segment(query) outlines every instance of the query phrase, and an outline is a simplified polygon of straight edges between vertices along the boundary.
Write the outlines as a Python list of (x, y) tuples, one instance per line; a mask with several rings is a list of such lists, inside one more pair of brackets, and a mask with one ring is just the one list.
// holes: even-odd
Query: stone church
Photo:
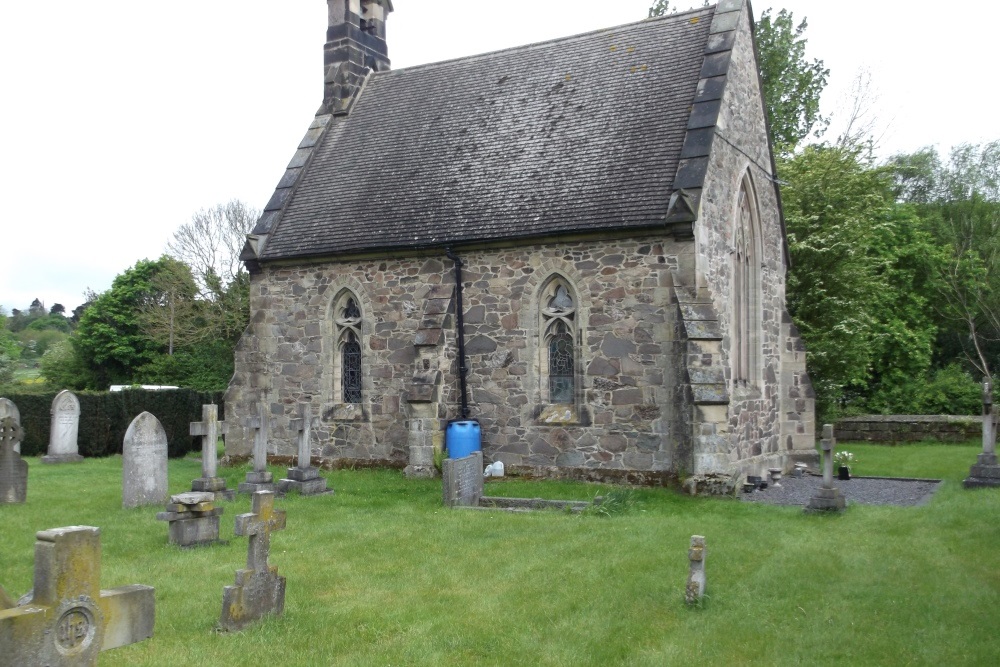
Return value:
[(433, 475), (434, 449), (441, 446), (449, 419), (475, 419), (481, 426), (483, 457), (519, 471), (592, 479), (663, 481), (693, 473), (760, 470), (814, 455), (814, 404), (802, 344), (784, 306), (788, 253), (758, 71), (751, 10), (746, 0), (720, 0), (717, 5), (552, 41), (399, 70), (389, 69), (386, 29), (391, 0), (329, 0), (323, 101), (241, 256), (251, 273), (251, 321), (236, 351), (236, 371), (227, 395), (229, 456), (248, 455), (254, 437), (237, 422), (261, 409), (273, 419), (268, 452), (291, 456), (296, 442), (288, 423), (309, 403), (314, 416), (312, 451), (328, 461), (398, 465), (414, 476)]

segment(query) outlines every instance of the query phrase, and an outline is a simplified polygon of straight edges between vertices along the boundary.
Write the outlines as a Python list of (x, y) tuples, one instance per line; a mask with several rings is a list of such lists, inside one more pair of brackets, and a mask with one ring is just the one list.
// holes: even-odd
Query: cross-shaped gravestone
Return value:
[(255, 493), (259, 491), (274, 491), (273, 476), (267, 469), (267, 451), (268, 431), (269, 427), (273, 427), (273, 420), (267, 418), (264, 406), (260, 406), (258, 415), (246, 419), (244, 426), (254, 430), (253, 461), (253, 470), (247, 473), (245, 482), (238, 485), (238, 492), (242, 494), (249, 493)]
[(35, 548), (34, 587), (30, 601), (20, 606), (0, 610), (0, 663), (7, 665), (40, 665), (73, 667), (96, 665), (98, 653), (148, 639), (153, 635), (155, 611), (154, 588), (141, 585), (134, 585), (108, 590), (100, 590), (101, 559), (100, 530), (94, 527), (73, 526), (38, 532)]
[(0, 504), (24, 503), (26, 501), (28, 466), (15, 448), (25, 436), (20, 424), (11, 417), (0, 418)]
[(287, 469), (288, 478), (279, 480), (278, 489), (283, 492), (293, 490), (297, 491), (302, 495), (314, 495), (333, 492), (327, 488), (327, 480), (320, 475), (319, 470), (311, 466), (310, 435), (314, 420), (311, 416), (311, 406), (307, 403), (300, 406), (300, 418), (291, 420), (290, 425), (291, 429), (297, 432), (298, 444), (298, 463), (297, 467)]
[(192, 484), (192, 491), (214, 493), (230, 498), (234, 492), (226, 490), (226, 481), (218, 476), (217, 469), (217, 443), (219, 436), (224, 435), (228, 432), (227, 422), (218, 420), (218, 406), (213, 404), (202, 405), (202, 421), (190, 423), (190, 436), (200, 436), (202, 440), (202, 478), (195, 479)]
[[(0, 397), (0, 420), (10, 416), (17, 424), (21, 423), (19, 410), (15, 403), (4, 397)], [(20, 443), (14, 447), (16, 452), (20, 453)]]
[(991, 380), (987, 375), (983, 382), (983, 424), (982, 428), (983, 440), (983, 452), (978, 455), (976, 463), (970, 469), (970, 475), (964, 480), (963, 485), (967, 488), (1000, 486), (1000, 465), (996, 456), (997, 416), (996, 407), (993, 403), (992, 386)]
[(823, 437), (821, 441), (821, 448), (823, 460), (823, 484), (806, 506), (806, 511), (840, 511), (846, 508), (846, 500), (837, 487), (833, 487), (833, 453), (836, 443), (834, 436), (833, 425), (828, 424), (823, 426)]
[(283, 530), (286, 524), (285, 511), (274, 509), (274, 493), (261, 490), (253, 495), (252, 513), (236, 516), (235, 534), (249, 536), (247, 567), (237, 571), (235, 586), (225, 586), (220, 624), (225, 630), (236, 631), (268, 614), (280, 615), (283, 611), (285, 592), (285, 578), (278, 575), (276, 567), (270, 566), (268, 562), (271, 532)]

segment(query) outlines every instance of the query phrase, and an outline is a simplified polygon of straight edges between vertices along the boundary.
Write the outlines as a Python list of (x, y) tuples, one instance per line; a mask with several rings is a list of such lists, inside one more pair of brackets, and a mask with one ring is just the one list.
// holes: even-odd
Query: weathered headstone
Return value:
[(478, 506), (483, 494), (484, 483), (483, 476), (483, 457), (481, 451), (476, 451), (468, 456), (457, 459), (445, 458), (442, 464), (443, 496), (444, 505), (448, 507)]
[(298, 455), (297, 466), (287, 469), (287, 478), (279, 480), (278, 487), (280, 492), (296, 491), (303, 495), (315, 495), (334, 492), (327, 489), (327, 480), (322, 477), (318, 469), (311, 466), (310, 434), (313, 421), (309, 404), (301, 404), (300, 409), (300, 418), (291, 420), (291, 428), (297, 432), (298, 442)]
[(213, 543), (219, 540), (220, 516), (224, 510), (214, 506), (216, 495), (211, 492), (191, 492), (171, 496), (170, 502), (166, 507), (166, 511), (157, 514), (156, 519), (169, 522), (168, 541), (179, 546), (192, 546)]
[(253, 494), (252, 512), (236, 516), (235, 534), (249, 536), (247, 567), (237, 571), (235, 585), (224, 587), (223, 604), (220, 625), (225, 630), (236, 631), (268, 614), (279, 615), (283, 613), (286, 579), (277, 574), (277, 568), (268, 564), (271, 532), (283, 530), (286, 524), (285, 511), (274, 509), (274, 493), (267, 491), (260, 491)]
[[(14, 402), (4, 397), (0, 397), (0, 420), (8, 417), (12, 418), (19, 426), (21, 422), (19, 410)], [(20, 453), (20, 443), (18, 443), (15, 448), (16, 452)]]
[(223, 498), (231, 500), (236, 493), (232, 490), (226, 490), (226, 481), (218, 476), (217, 443), (220, 435), (225, 435), (228, 431), (228, 426), (226, 422), (218, 420), (218, 406), (213, 404), (202, 405), (202, 421), (190, 423), (190, 435), (202, 437), (202, 476), (192, 482), (192, 491), (213, 493)]
[(142, 641), (153, 636), (155, 612), (154, 588), (141, 584), (100, 591), (101, 557), (99, 528), (84, 526), (72, 526), (38, 532), (35, 548), (34, 588), (29, 601), (19, 606), (0, 610), (0, 663), (7, 665), (38, 665), (73, 667), (96, 665), (99, 652)]
[(686, 587), (685, 600), (687, 604), (697, 604), (703, 600), (706, 582), (705, 566), (706, 552), (705, 540), (704, 536), (692, 535), (689, 550), (689, 574)]
[(82, 462), (83, 458), (78, 451), (78, 442), (79, 422), (81, 410), (78, 398), (71, 391), (63, 390), (54, 398), (51, 409), (51, 423), (49, 444), (47, 456), (42, 457), (42, 462), (51, 464), (62, 463), (73, 463)]
[(978, 455), (976, 464), (971, 466), (969, 475), (962, 484), (967, 488), (1000, 486), (1000, 467), (996, 453), (997, 421), (997, 409), (993, 402), (992, 384), (989, 377), (985, 377), (983, 383), (983, 425), (982, 429), (983, 439), (983, 452)]
[(823, 481), (822, 486), (810, 500), (805, 509), (807, 511), (843, 511), (846, 506), (846, 500), (837, 487), (833, 487), (833, 453), (836, 443), (833, 430), (833, 425), (828, 424), (823, 426), (823, 437), (821, 441), (821, 446), (823, 461)]
[(148, 412), (143, 412), (132, 421), (125, 435), (123, 446), (123, 507), (130, 508), (146, 505), (165, 503), (168, 497), (168, 484), (167, 467), (168, 445), (166, 433), (157, 418)]
[(253, 470), (247, 473), (245, 482), (238, 484), (238, 492), (242, 494), (251, 494), (260, 491), (275, 491), (272, 474), (267, 470), (267, 451), (268, 431), (269, 427), (273, 427), (273, 420), (267, 418), (265, 408), (261, 405), (259, 415), (246, 419), (245, 426), (255, 432), (253, 451)]
[(26, 501), (28, 466), (22, 459), (19, 452), (16, 448), (23, 438), (23, 430), (20, 424), (11, 417), (0, 418), (0, 504), (11, 504), (22, 503)]

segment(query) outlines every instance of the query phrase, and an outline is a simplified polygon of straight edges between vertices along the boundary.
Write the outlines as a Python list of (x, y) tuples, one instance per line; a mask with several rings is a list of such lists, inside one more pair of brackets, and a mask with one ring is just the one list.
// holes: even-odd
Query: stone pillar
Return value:
[(706, 583), (705, 562), (707, 554), (706, 552), (705, 537), (697, 535), (692, 535), (689, 551), (689, 575), (686, 587), (685, 600), (687, 604), (697, 604), (703, 600)]

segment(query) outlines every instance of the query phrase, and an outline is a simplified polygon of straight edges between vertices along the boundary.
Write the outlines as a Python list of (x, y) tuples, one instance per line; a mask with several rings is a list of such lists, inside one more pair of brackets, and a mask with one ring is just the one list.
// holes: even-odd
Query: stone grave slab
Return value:
[(54, 398), (51, 408), (51, 419), (50, 436), (47, 455), (41, 458), (43, 463), (51, 464), (66, 463), (78, 463), (83, 461), (83, 457), (78, 452), (78, 442), (79, 422), (81, 411), (79, 400), (73, 393), (67, 390), (63, 390)]
[(810, 500), (804, 511), (808, 512), (815, 511), (843, 511), (846, 507), (846, 500), (839, 490), (833, 484), (833, 454), (836, 444), (832, 424), (826, 424), (823, 428), (823, 437), (821, 441), (821, 449), (823, 460), (823, 485)]
[(285, 493), (295, 491), (302, 495), (332, 494), (334, 490), (328, 489), (327, 480), (321, 475), (319, 470), (311, 466), (310, 438), (314, 419), (311, 415), (311, 409), (309, 404), (302, 404), (300, 408), (300, 418), (292, 420), (290, 425), (297, 433), (298, 454), (297, 467), (287, 468), (287, 478), (279, 480), (277, 487), (280, 492)]
[(17, 504), (26, 502), (28, 470), (28, 464), (21, 457), (16, 447), (24, 437), (23, 430), (18, 422), (11, 417), (0, 418), (0, 504)]
[(692, 535), (689, 550), (689, 574), (686, 587), (685, 600), (686, 604), (699, 604), (704, 597), (706, 582), (705, 563), (707, 554), (704, 536)]
[(219, 533), (220, 517), (224, 509), (215, 507), (216, 494), (212, 492), (192, 492), (172, 495), (165, 511), (157, 514), (155, 519), (169, 522), (168, 539), (169, 543), (184, 547), (208, 544), (219, 541)]
[[(21, 423), (19, 409), (13, 401), (4, 397), (0, 397), (0, 421), (7, 417), (12, 418), (19, 426)], [(16, 452), (20, 453), (20, 443), (18, 443), (15, 448)]]
[(477, 507), (483, 495), (484, 482), (483, 473), (483, 456), (481, 451), (476, 451), (468, 456), (457, 459), (445, 458), (442, 463), (443, 493), (444, 505), (448, 507)]
[(235, 491), (227, 489), (225, 480), (218, 476), (217, 443), (219, 436), (224, 435), (228, 432), (228, 426), (226, 422), (218, 420), (218, 406), (213, 404), (202, 405), (202, 421), (190, 423), (190, 435), (201, 437), (202, 449), (202, 476), (192, 482), (192, 492), (208, 492), (217, 494), (216, 500), (232, 500), (235, 496)]
[(98, 653), (145, 640), (153, 636), (155, 613), (154, 588), (141, 584), (100, 591), (101, 560), (100, 529), (87, 526), (72, 526), (38, 532), (35, 548), (34, 586), (30, 599), (21, 605), (0, 610), (0, 645), (3, 664), (18, 665), (44, 665), (54, 667), (85, 667), (97, 664)]
[(166, 433), (158, 419), (149, 412), (143, 412), (132, 421), (125, 435), (123, 446), (123, 508), (132, 508), (147, 505), (165, 503), (168, 497), (168, 484), (167, 467), (168, 445)]
[(240, 494), (251, 494), (261, 491), (273, 492), (275, 488), (272, 475), (267, 469), (267, 452), (268, 430), (274, 426), (273, 420), (267, 418), (264, 406), (260, 406), (258, 415), (245, 420), (245, 427), (254, 430), (253, 463), (253, 470), (247, 473), (245, 481), (239, 484), (237, 489)]
[(237, 571), (235, 586), (225, 586), (220, 626), (225, 630), (237, 631), (268, 614), (279, 615), (283, 613), (286, 583), (285, 578), (277, 574), (277, 568), (268, 564), (271, 532), (285, 529), (286, 516), (284, 511), (274, 509), (274, 493), (269, 491), (260, 491), (253, 494), (252, 512), (236, 516), (235, 534), (249, 536), (247, 567)]

